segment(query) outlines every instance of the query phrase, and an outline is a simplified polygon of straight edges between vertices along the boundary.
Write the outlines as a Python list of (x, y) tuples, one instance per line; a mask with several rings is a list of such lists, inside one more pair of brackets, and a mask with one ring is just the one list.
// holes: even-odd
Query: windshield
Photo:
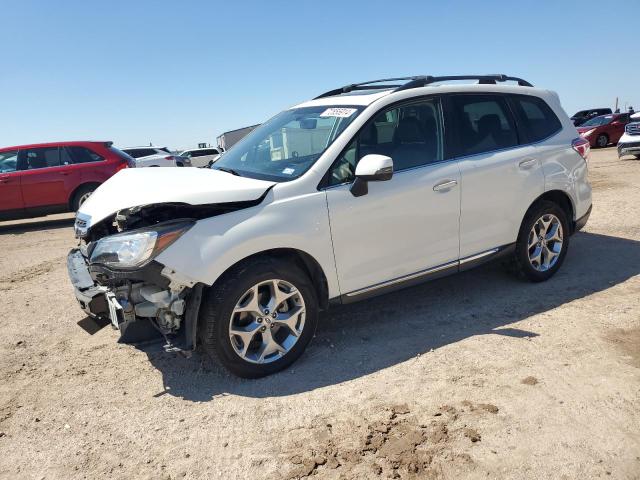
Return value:
[(581, 126), (586, 127), (595, 127), (603, 125), (610, 123), (613, 119), (613, 116), (609, 115), (605, 116), (603, 116), (595, 117), (582, 124)]
[(275, 181), (287, 181), (297, 178), (307, 171), (339, 135), (357, 116), (365, 108), (361, 106), (349, 107), (337, 107), (319, 106), (293, 109), (284, 111), (254, 130), (221, 156), (211, 168), (226, 171), (242, 176)]

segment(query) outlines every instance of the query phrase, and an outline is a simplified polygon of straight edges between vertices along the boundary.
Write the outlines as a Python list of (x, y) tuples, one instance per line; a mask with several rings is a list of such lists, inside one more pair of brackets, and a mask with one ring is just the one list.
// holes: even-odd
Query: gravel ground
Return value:
[(571, 238), (571, 249), (559, 274), (544, 284), (528, 284), (515, 279), (496, 264), (334, 311), (325, 316), (307, 353), (288, 371), (256, 381), (239, 380), (199, 354), (188, 359), (162, 353), (157, 345), (140, 348), (118, 344), (110, 327), (89, 335), (76, 324), (83, 318), (66, 275), (65, 255), (74, 244), (70, 215), (0, 224), (0, 303), (3, 307), (0, 328), (0, 478), (224, 478), (294, 479), (309, 475), (318, 478), (510, 478), (517, 479), (640, 478), (640, 160), (618, 160), (614, 148), (591, 151), (590, 173), (594, 190), (594, 211), (585, 231)]

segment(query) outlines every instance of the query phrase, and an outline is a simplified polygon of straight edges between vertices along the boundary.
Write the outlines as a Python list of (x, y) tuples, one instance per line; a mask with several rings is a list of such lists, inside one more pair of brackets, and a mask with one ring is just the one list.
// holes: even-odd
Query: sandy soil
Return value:
[(69, 215), (0, 225), (0, 306), (0, 478), (244, 478), (290, 479), (308, 476), (333, 479), (384, 478), (640, 479), (640, 160), (618, 160), (614, 149), (594, 150), (590, 161), (595, 210), (585, 231), (573, 237), (565, 265), (550, 282), (534, 285), (516, 280), (496, 264), (363, 303), (337, 309), (326, 316), (305, 356), (286, 372), (256, 381), (239, 380), (198, 354), (189, 359), (162, 353), (156, 345), (142, 349), (115, 343), (116, 334), (107, 327), (90, 336), (76, 324), (83, 319), (67, 279), (64, 257), (74, 242)]

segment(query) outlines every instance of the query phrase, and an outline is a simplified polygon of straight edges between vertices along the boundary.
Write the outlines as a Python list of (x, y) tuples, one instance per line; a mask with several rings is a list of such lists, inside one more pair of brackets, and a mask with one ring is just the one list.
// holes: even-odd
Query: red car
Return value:
[(590, 142), (591, 147), (605, 147), (611, 143), (616, 144), (625, 131), (625, 126), (630, 120), (630, 113), (618, 114), (613, 114), (601, 115), (593, 118), (576, 128), (581, 136)]
[(50, 214), (77, 210), (80, 206), (98, 186), (118, 171), (129, 166), (133, 159), (112, 146), (112, 142), (61, 142), (0, 148), (0, 220), (35, 217)]

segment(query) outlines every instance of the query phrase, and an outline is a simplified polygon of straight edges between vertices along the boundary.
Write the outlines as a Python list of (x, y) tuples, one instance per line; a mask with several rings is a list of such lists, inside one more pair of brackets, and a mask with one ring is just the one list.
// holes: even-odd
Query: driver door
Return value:
[[(337, 273), (342, 294), (353, 296), (450, 268), (456, 269), (459, 253), (460, 177), (458, 162), (445, 158), (441, 108), (438, 99), (429, 99), (410, 103), (381, 112), (362, 129), (331, 169), (326, 192)], [(356, 197), (350, 191), (356, 165), (360, 158), (373, 153), (391, 157), (394, 163), (394, 173), (391, 181), (369, 182), (367, 195)]]

